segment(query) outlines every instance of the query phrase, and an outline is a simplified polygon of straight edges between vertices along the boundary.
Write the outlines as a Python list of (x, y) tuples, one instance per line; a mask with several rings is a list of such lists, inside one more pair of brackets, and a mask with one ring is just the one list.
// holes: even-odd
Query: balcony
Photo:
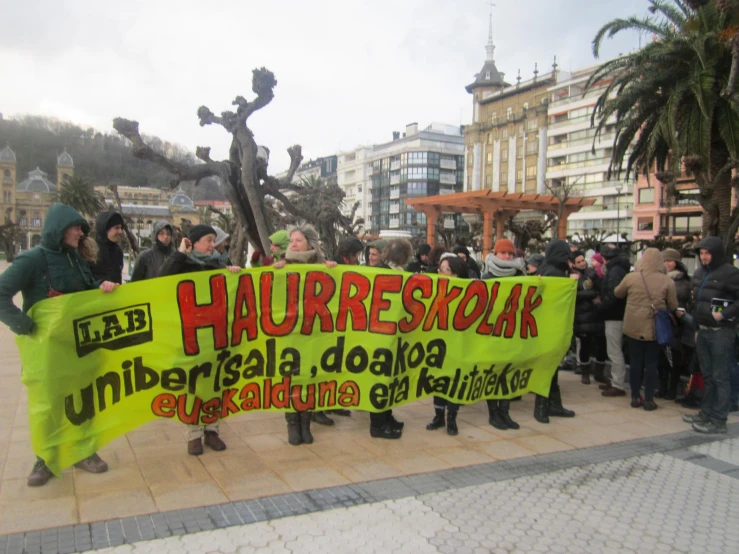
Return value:
[(457, 170), (457, 166), (456, 161), (452, 160), (441, 159), (440, 161), (440, 165), (441, 169)]
[(391, 188), (390, 193), (390, 198), (393, 199), (399, 199), (400, 197), (400, 192), (399, 188), (395, 187), (397, 188)]
[(390, 184), (393, 185), (398, 185), (400, 182), (400, 175), (394, 175), (390, 177)]
[(400, 210), (400, 205), (398, 204), (394, 204), (389, 207), (389, 213), (392, 214), (399, 214)]
[(399, 170), (401, 166), (401, 162), (399, 161), (395, 161), (390, 163), (390, 170), (392, 171)]
[(456, 184), (456, 175), (452, 173), (453, 174), (445, 173), (441, 173), (440, 176), (440, 183), (445, 184), (452, 184), (452, 185)]
[(389, 228), (392, 229), (398, 229), (400, 226), (400, 220), (398, 219), (390, 219), (389, 224)]
[(439, 191), (439, 195), (453, 194), (455, 192), (454, 187), (440, 187)]
[(549, 129), (554, 129), (567, 126), (572, 125), (588, 122), (591, 120), (591, 115), (582, 116), (551, 123), (548, 126)]
[(557, 100), (549, 104), (549, 111), (558, 112), (561, 108), (580, 100), (584, 100), (590, 98), (596, 98), (600, 96), (605, 89), (601, 87), (597, 88), (599, 89), (591, 90), (584, 94), (580, 93), (576, 93), (561, 97)]
[(560, 164), (552, 164), (547, 167), (547, 173), (552, 172), (589, 167), (600, 165), (608, 165), (611, 159), (609, 156), (601, 158), (590, 160)]

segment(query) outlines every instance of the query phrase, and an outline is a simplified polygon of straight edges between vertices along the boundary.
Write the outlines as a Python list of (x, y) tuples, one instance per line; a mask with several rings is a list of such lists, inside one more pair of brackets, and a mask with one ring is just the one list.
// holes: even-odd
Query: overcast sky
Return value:
[[(252, 0), (173, 1), (151, 0), (28, 0), (4, 3), (0, 41), (0, 64), (3, 86), (0, 95), (0, 110), (6, 117), (26, 113), (47, 115), (110, 132), (116, 115), (140, 121), (140, 130), (193, 149), (200, 144), (212, 146), (212, 158), (225, 158), (230, 137), (219, 127), (200, 128), (195, 111), (204, 104), (217, 114), (229, 108), (236, 94), (251, 100), (251, 69), (264, 66), (275, 73), (278, 83), (272, 103), (249, 120), (258, 142), (270, 147), (272, 172), (287, 168), (287, 146), (302, 143), (305, 160), (362, 145), (389, 141), (393, 130), (404, 130), (405, 123), (418, 122), (422, 128), (434, 121), (455, 124), (471, 122), (471, 100), (464, 88), (484, 64), (490, 5), (484, 0), (276, 0), (256, 2)], [(511, 82), (520, 67), (523, 80), (530, 78), (536, 61), (541, 71), (549, 71), (555, 54), (562, 69), (577, 69), (594, 64), (590, 41), (602, 24), (614, 18), (646, 14), (647, 0), (497, 0), (493, 20), (496, 64)], [(605, 59), (638, 47), (638, 35), (624, 35), (608, 42), (601, 56)]]

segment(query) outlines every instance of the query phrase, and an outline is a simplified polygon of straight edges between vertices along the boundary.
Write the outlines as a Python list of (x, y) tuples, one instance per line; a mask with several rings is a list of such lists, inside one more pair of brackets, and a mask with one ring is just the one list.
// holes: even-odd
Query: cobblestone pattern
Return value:
[(148, 515), (12, 535), (0, 536), (0, 554), (40, 554), (67, 553), (125, 545), (115, 552), (131, 552), (132, 546), (144, 549), (149, 540), (171, 537), (175, 543), (193, 534), (236, 526), (238, 533), (250, 535), (262, 526), (257, 523), (270, 521), (271, 526), (280, 525), (281, 518), (338, 509), (356, 507), (399, 499), (410, 502), (413, 498), (428, 494), (453, 492), (466, 487), (489, 487), (496, 483), (513, 482), (524, 477), (543, 476), (560, 470), (569, 471), (584, 470), (594, 464), (608, 464), (658, 453), (670, 453), (664, 459), (686, 464), (696, 470), (723, 473), (719, 477), (734, 477), (734, 487), (739, 477), (739, 467), (696, 451), (701, 448), (724, 450), (720, 442), (739, 442), (739, 424), (729, 425), (729, 439), (712, 444), (718, 437), (687, 432), (584, 449), (478, 465), (464, 468), (283, 495), (260, 499)]
[(716, 553), (739, 552), (739, 532), (733, 524), (739, 516), (739, 506), (729, 500), (739, 497), (739, 482), (677, 458), (655, 454), (646, 456), (557, 471), (542, 475), (436, 493), (255, 524), (110, 548), (98, 554), (197, 553), (241, 554), (366, 553), (421, 553), (466, 554), (551, 552), (572, 554), (682, 552)]
[(698, 446), (691, 447), (690, 450), (734, 465), (739, 466), (739, 439), (731, 439), (727, 440), (714, 442)]

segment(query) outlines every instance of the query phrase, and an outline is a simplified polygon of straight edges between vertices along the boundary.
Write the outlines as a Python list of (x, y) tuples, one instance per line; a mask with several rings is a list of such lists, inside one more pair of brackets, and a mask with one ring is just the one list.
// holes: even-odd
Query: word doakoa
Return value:
[[(449, 330), (462, 331), (474, 328), (477, 334), (513, 338), (517, 332), (521, 339), (538, 336), (537, 322), (532, 312), (542, 304), (538, 286), (528, 286), (525, 292), (523, 283), (516, 284), (506, 298), (498, 298), (500, 282), (473, 281), (464, 287), (456, 286), (447, 278), (433, 279), (427, 275), (378, 274), (371, 277), (350, 271), (342, 273), (338, 284), (331, 274), (324, 271), (310, 271), (304, 274), (285, 271), (277, 280), (274, 270), (260, 273), (257, 290), (252, 274), (241, 274), (234, 298), (229, 298), (226, 276), (220, 273), (210, 278), (209, 301), (198, 303), (195, 284), (192, 280), (182, 280), (177, 287), (177, 300), (182, 326), (184, 353), (193, 356), (201, 353), (197, 333), (199, 329), (211, 329), (213, 337), (212, 350), (238, 347), (243, 340), (254, 341), (261, 334), (271, 337), (281, 337), (296, 333), (308, 336), (320, 332), (366, 331), (381, 335), (405, 334), (415, 331)], [(387, 313), (398, 302), (402, 307), (401, 317), (388, 317)], [(492, 315), (496, 306), (503, 308), (496, 318)], [(273, 314), (285, 314), (281, 321), (275, 321)], [(276, 281), (285, 288), (278, 291)], [(229, 315), (234, 315), (229, 329)], [(278, 300), (283, 305), (273, 306)]]

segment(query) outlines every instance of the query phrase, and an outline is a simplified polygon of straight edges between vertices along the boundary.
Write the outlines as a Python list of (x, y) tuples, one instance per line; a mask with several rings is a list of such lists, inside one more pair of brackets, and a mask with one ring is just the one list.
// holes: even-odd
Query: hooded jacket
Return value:
[(96, 241), (99, 247), (98, 262), (90, 264), (90, 268), (94, 277), (102, 281), (109, 281), (121, 284), (122, 282), (123, 258), (124, 260), (123, 252), (118, 244), (109, 240), (107, 236), (108, 229), (114, 225), (109, 225), (112, 219), (117, 218), (123, 223), (122, 216), (116, 212), (104, 212), (97, 216), (95, 228), (96, 230)]
[[(626, 307), (624, 317), (623, 333), (631, 338), (644, 341), (656, 341), (655, 317), (652, 302), (655, 308), (666, 308), (673, 311), (678, 307), (674, 281), (666, 275), (662, 254), (655, 248), (648, 248), (637, 263), (635, 272), (628, 274), (616, 288), (614, 293), (617, 298), (626, 298)], [(645, 280), (648, 288), (648, 294), (644, 284)]]
[(538, 275), (543, 276), (564, 277), (568, 277), (570, 272), (569, 267), (569, 262), (571, 251), (567, 242), (559, 239), (553, 239), (547, 246), (545, 253), (545, 260), (539, 269)]
[[(0, 320), (7, 325), (15, 334), (29, 334), (34, 328), (33, 321), (26, 314), (35, 303), (48, 297), (50, 288), (63, 294), (72, 293), (97, 288), (101, 283), (94, 281), (88, 265), (75, 248), (71, 248), (62, 244), (65, 231), (73, 225), (80, 225), (85, 233), (89, 233), (90, 229), (86, 220), (75, 209), (60, 203), (51, 206), (46, 215), (40, 245), (20, 254), (6, 271), (0, 275)], [(21, 311), (13, 304), (13, 298), (20, 291), (24, 300)]]
[[(695, 251), (699, 254), (700, 249), (706, 249), (711, 253), (712, 259), (708, 266), (700, 265), (695, 271), (692, 282), (694, 305), (693, 315), (699, 325), (711, 327), (736, 327), (736, 319), (739, 313), (739, 269), (727, 263), (722, 240), (718, 237), (707, 237), (696, 244)], [(734, 304), (724, 309), (722, 313), (724, 319), (718, 323), (713, 317), (711, 307), (711, 302), (714, 297), (734, 301)]]
[(603, 320), (598, 315), (595, 304), (593, 302), (599, 292), (596, 271), (590, 267), (582, 271), (573, 267), (573, 271), (579, 275), (576, 300), (574, 324), (574, 331), (576, 335), (591, 334), (604, 334), (604, 328)]
[(625, 300), (616, 297), (614, 293), (615, 289), (632, 269), (630, 263), (626, 258), (619, 256), (610, 259), (605, 265), (606, 271), (601, 283), (601, 303), (596, 306), (596, 311), (604, 321), (623, 321), (626, 304)]
[(152, 247), (144, 250), (140, 253), (135, 263), (134, 270), (130, 281), (134, 282), (157, 277), (160, 270), (166, 261), (176, 250), (173, 242), (166, 246), (158, 240), (157, 236), (163, 229), (168, 229), (173, 236), (174, 241), (174, 231), (172, 226), (167, 220), (159, 220), (154, 225), (152, 231), (152, 236), (154, 240)]

